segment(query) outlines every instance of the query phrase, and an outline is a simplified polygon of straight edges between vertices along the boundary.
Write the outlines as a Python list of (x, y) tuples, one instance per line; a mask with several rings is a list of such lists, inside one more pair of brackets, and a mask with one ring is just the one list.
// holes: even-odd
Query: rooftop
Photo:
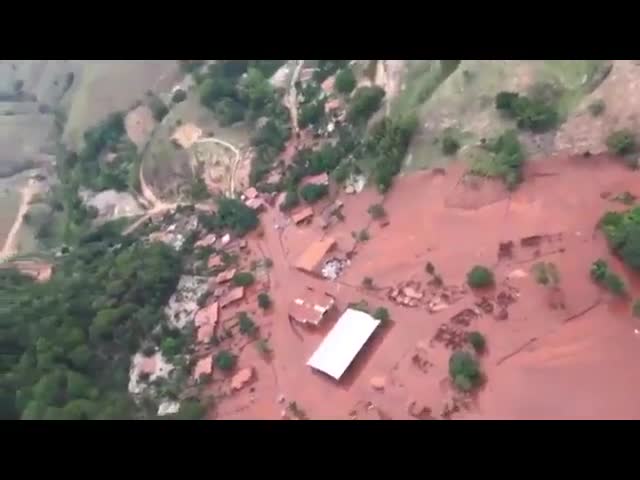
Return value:
[(298, 224), (309, 218), (313, 216), (314, 213), (312, 208), (310, 207), (305, 207), (305, 208), (291, 215), (291, 217), (295, 224)]
[(336, 242), (334, 238), (330, 237), (327, 237), (323, 239), (313, 242), (300, 256), (297, 260), (295, 266), (298, 269), (313, 273), (319, 265), (326, 254), (335, 246)]
[(225, 296), (221, 298), (220, 303), (220, 308), (224, 308), (230, 304), (244, 298), (245, 292), (244, 287), (240, 286), (229, 291)]
[(379, 325), (380, 321), (373, 318), (367, 313), (352, 309), (347, 309), (324, 339), (308, 361), (306, 365), (323, 372), (337, 380), (339, 380), (370, 337)]
[(193, 375), (194, 379), (199, 379), (201, 375), (211, 375), (213, 368), (213, 359), (211, 355), (200, 359), (197, 363), (194, 370)]
[(307, 288), (290, 301), (288, 312), (290, 317), (303, 324), (310, 323), (314, 325), (318, 325), (325, 315), (328, 310), (334, 305), (335, 301), (333, 297), (323, 292), (319, 292), (313, 289)]

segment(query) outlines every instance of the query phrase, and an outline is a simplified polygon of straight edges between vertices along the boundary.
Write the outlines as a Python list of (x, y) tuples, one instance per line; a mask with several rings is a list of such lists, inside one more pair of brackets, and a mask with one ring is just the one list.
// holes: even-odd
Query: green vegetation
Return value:
[(187, 98), (187, 94), (184, 90), (180, 89), (179, 89), (174, 92), (172, 96), (171, 101), (175, 104), (183, 102)]
[(386, 212), (384, 208), (381, 204), (373, 204), (368, 208), (367, 212), (371, 215), (372, 218), (376, 220), (384, 218), (386, 216)]
[(365, 154), (373, 158), (373, 179), (380, 192), (384, 193), (391, 187), (394, 177), (399, 173), (412, 137), (418, 125), (416, 116), (411, 115), (394, 120), (385, 118), (372, 127), (369, 137), (366, 141), (364, 147)]
[(289, 130), (287, 126), (272, 119), (269, 119), (262, 125), (258, 129), (251, 139), (251, 143), (256, 152), (251, 161), (250, 181), (251, 185), (257, 185), (271, 170), (279, 154), (284, 148), (289, 135)]
[(269, 340), (265, 338), (261, 338), (256, 341), (256, 348), (261, 355), (265, 357), (269, 356), (272, 352), (272, 349), (268, 341)]
[(222, 350), (215, 355), (214, 362), (216, 367), (225, 372), (230, 372), (235, 368), (237, 361), (237, 356), (230, 352), (226, 350)]
[(634, 317), (639, 318), (640, 318), (640, 299), (636, 299), (638, 300), (635, 300), (632, 306), (632, 313)]
[(537, 283), (546, 286), (555, 286), (559, 284), (560, 279), (559, 274), (557, 268), (555, 264), (551, 262), (538, 262), (532, 266), (532, 271)]
[(162, 328), (163, 337), (177, 337), (178, 333), (169, 328), (164, 317), (163, 307), (176, 287), (181, 271), (181, 261), (173, 250), (160, 243), (143, 245), (101, 229), (90, 234), (62, 260), (50, 281), (46, 283), (36, 283), (12, 270), (0, 270), (0, 295), (3, 299), (0, 315), (0, 342), (3, 354), (0, 358), (0, 419), (123, 419), (138, 418), (143, 414), (130, 399), (127, 390), (131, 354), (138, 351), (156, 328)]
[(552, 104), (554, 98), (545, 98), (544, 92), (536, 96), (529, 97), (513, 92), (503, 92), (497, 94), (495, 101), (496, 108), (508, 117), (516, 120), (518, 128), (538, 133), (549, 131), (556, 126), (559, 120), (558, 112)]
[(637, 270), (640, 270), (640, 207), (636, 207), (624, 212), (607, 212), (599, 222), (599, 226), (606, 236), (609, 246), (613, 252), (621, 257), (625, 264)]
[(265, 292), (261, 292), (258, 296), (258, 304), (261, 309), (266, 310), (270, 308), (272, 304), (272, 301), (269, 295)]
[(297, 207), (300, 203), (299, 197), (297, 192), (294, 188), (293, 190), (288, 190), (285, 195), (284, 201), (280, 204), (280, 210), (283, 212), (287, 212)]
[(486, 339), (483, 334), (477, 331), (472, 331), (467, 334), (467, 340), (472, 346), (476, 353), (481, 354), (486, 350)]
[(156, 122), (161, 122), (164, 117), (168, 114), (169, 110), (163, 101), (156, 95), (151, 92), (148, 96), (148, 105)]
[(494, 275), (492, 271), (488, 268), (484, 266), (476, 265), (468, 272), (467, 277), (467, 284), (472, 288), (483, 288), (493, 286), (495, 283)]
[(257, 327), (255, 323), (251, 317), (245, 312), (240, 312), (239, 317), (239, 321), (238, 325), (241, 333), (246, 336), (254, 337), (257, 333)]
[(230, 229), (236, 235), (243, 236), (258, 227), (259, 221), (256, 212), (239, 200), (230, 198), (223, 197), (218, 200), (217, 222), (220, 227)]
[(501, 178), (509, 189), (513, 189), (522, 182), (523, 178), (522, 170), (525, 159), (525, 153), (523, 148), (519, 141), (515, 131), (508, 131), (485, 145), (480, 156), (475, 161), (470, 170), (471, 174), (489, 177), (497, 177)]
[(321, 198), (325, 197), (328, 193), (328, 186), (326, 185), (307, 184), (302, 187), (300, 191), (300, 195), (306, 203), (311, 204), (317, 203)]
[(364, 86), (357, 89), (350, 101), (347, 112), (347, 121), (354, 124), (362, 124), (367, 122), (375, 112), (379, 109), (385, 94), (384, 90), (378, 86)]
[(608, 264), (603, 259), (599, 259), (592, 263), (590, 271), (591, 278), (598, 284), (604, 287), (615, 295), (623, 297), (627, 295), (627, 289), (622, 279), (614, 272), (610, 270)]
[(387, 309), (383, 307), (379, 307), (373, 312), (372, 317), (380, 321), (384, 324), (386, 324), (390, 319), (390, 315)]
[(316, 127), (319, 125), (324, 116), (326, 99), (319, 99), (314, 101), (303, 104), (300, 110), (298, 121), (300, 128), (305, 128), (309, 126)]
[(460, 142), (449, 132), (445, 132), (444, 136), (442, 137), (441, 144), (442, 153), (447, 156), (456, 154), (460, 147)]
[(598, 99), (589, 104), (588, 109), (590, 113), (593, 117), (597, 117), (604, 113), (606, 106), (604, 100), (600, 99)]
[(326, 79), (335, 73), (342, 68), (347, 68), (349, 61), (347, 60), (318, 60), (318, 64), (317, 68), (313, 73), (313, 78), (316, 82), (321, 83)]
[(370, 239), (370, 235), (368, 231), (369, 230), (363, 229), (361, 231), (356, 233), (354, 231), (352, 235), (358, 242), (365, 242), (369, 240)]
[(253, 274), (249, 272), (238, 272), (233, 276), (232, 281), (236, 286), (250, 286), (255, 282), (255, 278)]
[(354, 74), (352, 70), (347, 67), (337, 73), (335, 81), (335, 90), (342, 94), (348, 94), (352, 92), (356, 86), (356, 79)]
[(456, 388), (464, 392), (468, 392), (479, 386), (483, 380), (483, 376), (478, 361), (471, 353), (464, 351), (456, 351), (451, 356), (449, 360), (449, 374)]
[(634, 133), (627, 129), (623, 129), (612, 132), (606, 139), (606, 144), (610, 152), (622, 156), (636, 152), (636, 146), (637, 148), (636, 139)]

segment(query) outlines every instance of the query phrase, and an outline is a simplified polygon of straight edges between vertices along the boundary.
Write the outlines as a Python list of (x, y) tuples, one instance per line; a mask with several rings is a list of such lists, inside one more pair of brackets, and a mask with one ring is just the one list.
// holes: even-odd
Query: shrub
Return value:
[(357, 235), (357, 241), (362, 242), (368, 241), (370, 239), (370, 235), (368, 231), (366, 229), (362, 229)]
[(551, 262), (539, 262), (534, 264), (532, 268), (532, 272), (533, 272), (537, 283), (544, 285), (557, 285), (559, 282), (559, 276), (556, 265)]
[(232, 353), (226, 350), (222, 350), (215, 356), (214, 361), (216, 367), (223, 371), (228, 372), (234, 369), (237, 361), (237, 357)]
[(163, 101), (156, 95), (152, 95), (149, 100), (149, 107), (152, 113), (153, 118), (158, 122), (161, 122), (164, 117), (168, 114), (169, 110)]
[(386, 216), (386, 212), (384, 208), (381, 204), (373, 204), (367, 210), (373, 219), (380, 219), (385, 217)]
[(256, 343), (256, 347), (258, 351), (261, 355), (266, 356), (272, 353), (272, 349), (267, 339), (265, 338), (260, 338)]
[(476, 331), (468, 332), (467, 340), (472, 346), (476, 352), (476, 353), (481, 354), (485, 351), (486, 347), (486, 340), (484, 336), (481, 332)]
[(325, 112), (324, 101), (315, 101), (304, 105), (300, 108), (299, 121), (298, 119), (299, 127), (304, 129), (308, 126), (317, 126), (322, 119)]
[(632, 308), (632, 312), (633, 316), (640, 318), (640, 299), (638, 299), (633, 303)]
[(187, 93), (183, 90), (179, 89), (174, 92), (172, 96), (172, 102), (175, 103), (179, 103), (183, 102), (186, 98), (187, 97)]
[(257, 327), (255, 323), (251, 317), (245, 312), (240, 312), (239, 317), (239, 322), (238, 324), (240, 332), (244, 335), (249, 336), (254, 336), (257, 331)]
[(435, 269), (434, 265), (430, 262), (427, 262), (425, 269), (426, 273), (432, 275), (435, 273)]
[(272, 268), (273, 266), (273, 260), (269, 258), (264, 258), (263, 262), (263, 266), (268, 269)]
[(362, 286), (367, 289), (373, 289), (374, 285), (373, 279), (370, 277), (364, 277), (362, 281)]
[(468, 272), (467, 277), (467, 284), (472, 288), (483, 288), (491, 286), (495, 284), (494, 276), (491, 270), (484, 266), (476, 265)]
[(265, 310), (269, 309), (272, 303), (272, 301), (270, 297), (267, 293), (263, 292), (258, 295), (258, 303), (259, 307)]
[(378, 86), (365, 86), (357, 89), (350, 101), (347, 113), (347, 121), (354, 123), (366, 123), (373, 114), (378, 110), (385, 95), (384, 89)]
[(315, 203), (328, 194), (328, 187), (325, 185), (307, 184), (301, 188), (300, 193), (301, 197), (308, 203), (311, 204)]
[(486, 143), (484, 155), (474, 163), (470, 170), (470, 173), (488, 177), (497, 177), (502, 178), (508, 188), (513, 190), (522, 180), (522, 169), (525, 159), (525, 152), (515, 132), (511, 130), (504, 133), (497, 138)]
[(337, 73), (334, 84), (336, 91), (343, 94), (347, 94), (351, 93), (356, 86), (356, 79), (354, 74), (352, 70), (347, 67)]
[(250, 286), (255, 282), (255, 278), (253, 274), (249, 272), (238, 272), (233, 276), (232, 281), (236, 286)]
[(590, 275), (592, 279), (597, 283), (603, 282), (608, 272), (608, 265), (605, 260), (599, 259), (592, 263), (590, 270)]
[(606, 139), (606, 144), (609, 150), (614, 154), (623, 156), (632, 153), (636, 150), (636, 142), (635, 135), (628, 129), (613, 131)]
[(449, 135), (445, 135), (442, 139), (441, 149), (443, 154), (448, 156), (455, 154), (459, 150), (460, 146), (458, 140)]
[(458, 389), (464, 392), (469, 392), (482, 383), (482, 374), (477, 359), (471, 353), (464, 351), (456, 351), (451, 356), (449, 360), (449, 374), (455, 385)]
[(289, 211), (298, 206), (300, 202), (298, 194), (296, 190), (292, 189), (287, 191), (285, 195), (284, 201), (280, 204), (280, 209), (283, 213)]
[(623, 281), (616, 273), (609, 271), (605, 277), (603, 283), (606, 288), (615, 295), (620, 296), (625, 296), (627, 292), (626, 286)]
[(535, 132), (545, 132), (556, 126), (559, 119), (558, 114), (554, 107), (549, 103), (556, 98), (544, 98), (546, 95), (536, 95), (532, 97), (528, 97), (514, 92), (501, 92), (496, 95), (495, 102), (496, 109), (502, 112), (508, 117), (516, 120), (518, 128), (529, 130)]
[(387, 309), (383, 307), (379, 307), (374, 311), (372, 315), (375, 319), (379, 320), (384, 323), (388, 322), (390, 318), (390, 315)]
[(604, 113), (606, 106), (604, 100), (600, 99), (593, 101), (590, 105), (589, 103), (588, 109), (590, 113), (593, 117), (597, 117)]
[(610, 248), (621, 257), (624, 263), (635, 269), (640, 269), (640, 208), (636, 207), (624, 212), (607, 212), (599, 222), (599, 226), (603, 231), (607, 239)]
[(348, 304), (348, 308), (349, 308), (367, 313), (369, 313), (369, 306), (367, 301), (363, 299), (363, 300), (360, 301), (356, 303), (350, 303)]

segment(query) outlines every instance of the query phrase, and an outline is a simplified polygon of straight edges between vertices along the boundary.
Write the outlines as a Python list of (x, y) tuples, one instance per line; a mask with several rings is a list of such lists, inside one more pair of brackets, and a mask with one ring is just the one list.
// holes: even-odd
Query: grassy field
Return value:
[[(423, 65), (414, 68), (414, 72), (408, 74), (405, 92), (398, 98), (395, 107), (399, 113), (417, 107), (421, 126), (412, 143), (405, 165), (406, 170), (418, 169), (444, 165), (456, 156), (446, 157), (441, 152), (440, 140), (445, 129), (454, 129), (462, 133), (460, 137), (464, 154), (464, 146), (476, 144), (481, 138), (489, 138), (497, 135), (506, 129), (515, 127), (514, 123), (501, 117), (495, 109), (495, 94), (505, 90), (525, 93), (532, 85), (547, 82), (559, 86), (561, 93), (557, 105), (562, 120), (566, 119), (575, 109), (581, 100), (601, 79), (606, 66), (603, 61), (580, 60), (560, 61), (556, 60), (538, 61), (498, 60), (464, 60), (453, 73), (437, 84), (437, 74)], [(436, 83), (437, 87), (419, 105), (411, 105), (423, 99), (417, 92), (428, 92)]]
[(178, 69), (176, 61), (160, 60), (151, 61), (96, 61), (86, 62), (72, 92), (72, 99), (69, 106), (67, 122), (63, 138), (72, 148), (77, 148), (81, 145), (83, 132), (104, 118), (111, 112), (128, 109), (138, 100), (142, 100), (146, 92), (152, 89), (159, 79), (172, 74)]

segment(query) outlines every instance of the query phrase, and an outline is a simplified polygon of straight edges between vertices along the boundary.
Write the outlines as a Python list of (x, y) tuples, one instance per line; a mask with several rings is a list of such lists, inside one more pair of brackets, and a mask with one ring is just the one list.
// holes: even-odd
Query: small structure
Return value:
[(365, 312), (353, 309), (347, 309), (308, 361), (306, 365), (323, 372), (335, 379), (339, 380), (381, 322), (375, 319)]
[(202, 376), (207, 376), (211, 375), (213, 368), (213, 357), (210, 355), (199, 360), (196, 365), (193, 373), (193, 377), (196, 381), (200, 380)]
[(248, 200), (254, 199), (258, 197), (259, 193), (254, 187), (250, 187), (246, 190), (245, 190), (244, 195)]
[(317, 326), (331, 309), (335, 303), (335, 299), (331, 296), (324, 292), (318, 292), (311, 288), (307, 288), (297, 296), (291, 300), (288, 310), (289, 318), (303, 324), (310, 324)]
[(328, 173), (324, 172), (320, 174), (307, 177), (302, 180), (302, 185), (314, 184), (315, 185), (329, 185), (329, 178)]
[(230, 281), (234, 276), (236, 272), (236, 269), (231, 269), (221, 273), (216, 276), (216, 283), (219, 284), (226, 283)]
[(310, 207), (305, 207), (305, 208), (291, 215), (291, 218), (296, 225), (300, 224), (300, 223), (304, 222), (312, 217), (314, 213), (312, 208)]
[(335, 238), (327, 237), (326, 238), (312, 243), (300, 256), (297, 260), (295, 266), (297, 269), (311, 273), (316, 273), (316, 270), (321, 263), (326, 254), (333, 249), (336, 244)]
[(217, 239), (216, 235), (214, 234), (209, 234), (199, 240), (195, 243), (195, 247), (206, 247), (214, 245)]
[(220, 303), (220, 308), (224, 308), (229, 305), (244, 298), (245, 290), (243, 286), (239, 286), (229, 291), (226, 295), (221, 298)]
[(209, 324), (214, 326), (217, 324), (219, 313), (219, 306), (218, 302), (214, 302), (198, 311), (195, 316), (195, 325), (198, 327)]
[(203, 344), (209, 342), (213, 336), (215, 329), (215, 325), (211, 324), (203, 324), (198, 328), (197, 333), (197, 343)]
[(203, 131), (193, 123), (188, 123), (183, 125), (182, 125), (175, 130), (171, 138), (171, 140), (180, 146), (185, 149), (189, 148), (203, 136)]
[(266, 207), (265, 201), (260, 198), (251, 198), (253, 199), (248, 199), (245, 203), (246, 206), (254, 210), (259, 211), (264, 210)]

